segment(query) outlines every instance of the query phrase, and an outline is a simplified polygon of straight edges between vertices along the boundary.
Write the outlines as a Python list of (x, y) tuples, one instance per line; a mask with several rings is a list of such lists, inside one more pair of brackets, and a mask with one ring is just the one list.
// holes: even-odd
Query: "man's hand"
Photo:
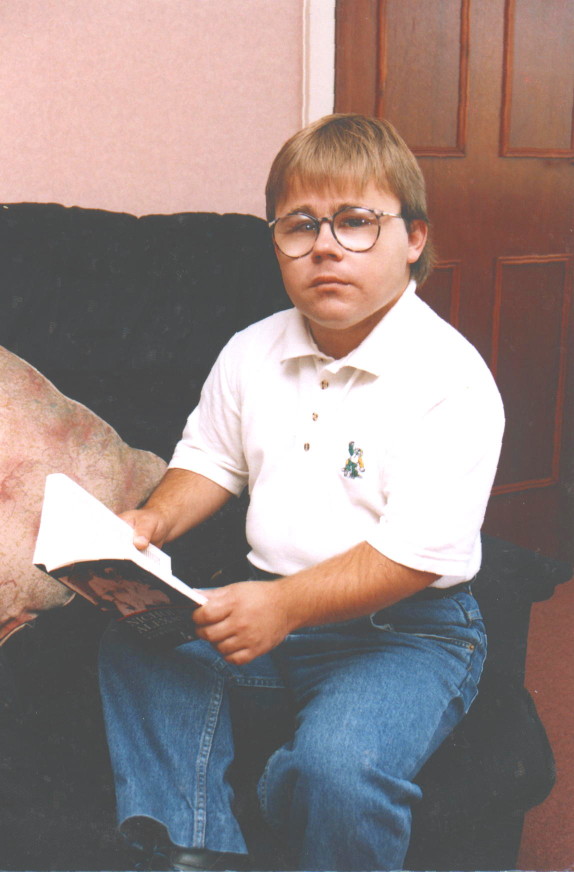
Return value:
[(245, 581), (214, 589), (203, 591), (210, 601), (193, 612), (198, 637), (211, 643), (227, 662), (238, 665), (247, 663), (277, 646), (291, 630), (282, 599), (282, 587), (275, 582)]
[(186, 470), (174, 468), (168, 469), (164, 477), (143, 508), (126, 511), (119, 516), (134, 529), (134, 545), (142, 551), (151, 543), (159, 547), (183, 534), (203, 521), (221, 508), (231, 498), (231, 493), (214, 482), (203, 476)]
[(410, 568), (390, 560), (365, 541), (341, 554), (294, 574), (268, 582), (246, 581), (204, 592), (210, 601), (193, 613), (199, 637), (210, 642), (228, 662), (239, 665), (248, 662), (274, 648), (292, 631), (299, 628), (358, 618), (397, 602), (423, 589), (439, 576)]
[(159, 510), (152, 508), (129, 510), (119, 515), (120, 518), (128, 523), (134, 530), (133, 544), (140, 550), (144, 550), (151, 543), (159, 547), (163, 545), (166, 540), (168, 532), (168, 526), (165, 517)]

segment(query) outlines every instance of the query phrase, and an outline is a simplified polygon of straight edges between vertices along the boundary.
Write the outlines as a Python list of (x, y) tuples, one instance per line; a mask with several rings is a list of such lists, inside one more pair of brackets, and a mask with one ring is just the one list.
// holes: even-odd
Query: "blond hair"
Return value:
[[(382, 190), (391, 192), (401, 202), (401, 215), (409, 232), (413, 221), (420, 220), (429, 226), (427, 213), (425, 183), (421, 170), (413, 154), (393, 126), (387, 121), (357, 114), (333, 114), (319, 119), (298, 132), (283, 145), (272, 164), (266, 186), (266, 209), (269, 222), (275, 218), (276, 204), (287, 192), (294, 179), (304, 187), (319, 189), (323, 187), (354, 184), (362, 191), (371, 181)], [(428, 241), (418, 260), (410, 265), (411, 275), (420, 286), (431, 272), (434, 260), (432, 244)]]

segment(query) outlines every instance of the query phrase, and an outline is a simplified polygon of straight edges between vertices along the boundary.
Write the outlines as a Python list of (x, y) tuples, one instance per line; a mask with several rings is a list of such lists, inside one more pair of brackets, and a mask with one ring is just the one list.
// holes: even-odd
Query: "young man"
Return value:
[(484, 626), (468, 583), (480, 566), (480, 529), (497, 464), (503, 428), (502, 404), (491, 376), (476, 350), (414, 295), (431, 267), (423, 176), (413, 156), (389, 123), (355, 115), (333, 115), (311, 125), (288, 140), (274, 161), (267, 185), (268, 217), (285, 286), (294, 308), (265, 319), (232, 338), (214, 366), (162, 483), (142, 510), (127, 513), (138, 547), (170, 541), (209, 516), (248, 485), (250, 496), (247, 525), (250, 567), (245, 579), (207, 592), (209, 602), (194, 613), (199, 639), (162, 656), (144, 654), (116, 629), (109, 632), (102, 651), (102, 685), (122, 830), (132, 842), (167, 827), (170, 868), (239, 868), (247, 863), (245, 839), (233, 813), (227, 773), (234, 756), (229, 691), (266, 699), (264, 706), (291, 700), (296, 726), (290, 741), (271, 754), (259, 785), (260, 811), (280, 842), (290, 868), (306, 870), (400, 869), (409, 842), (411, 807), (421, 793), (412, 779), (461, 718), (476, 694), (485, 652)]

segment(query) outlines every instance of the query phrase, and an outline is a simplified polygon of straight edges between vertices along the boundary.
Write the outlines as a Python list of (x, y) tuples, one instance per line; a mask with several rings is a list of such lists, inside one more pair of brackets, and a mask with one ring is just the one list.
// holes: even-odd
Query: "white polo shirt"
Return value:
[(442, 576), (434, 585), (443, 587), (474, 577), (480, 565), (481, 553), (479, 534), (498, 461), (504, 423), (502, 403), (491, 374), (475, 348), (417, 297), (413, 283), (364, 341), (345, 358), (335, 360), (320, 353), (302, 316), (295, 308), (280, 312), (237, 333), (222, 351), (205, 383), (198, 407), (192, 412), (169, 466), (199, 472), (238, 496), (247, 484), (250, 496), (246, 530), (252, 564), (266, 571), (286, 576), (366, 541), (395, 562)]

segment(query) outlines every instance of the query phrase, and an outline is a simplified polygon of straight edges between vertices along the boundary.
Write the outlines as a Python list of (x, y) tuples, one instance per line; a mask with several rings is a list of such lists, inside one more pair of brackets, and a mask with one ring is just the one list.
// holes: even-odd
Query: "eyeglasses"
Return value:
[(336, 241), (345, 249), (354, 252), (366, 252), (374, 246), (380, 234), (380, 221), (381, 217), (402, 218), (400, 214), (359, 207), (343, 207), (330, 217), (316, 218), (303, 212), (295, 212), (269, 222), (275, 244), (284, 255), (293, 258), (300, 258), (310, 253), (316, 242), (323, 222), (327, 222)]

